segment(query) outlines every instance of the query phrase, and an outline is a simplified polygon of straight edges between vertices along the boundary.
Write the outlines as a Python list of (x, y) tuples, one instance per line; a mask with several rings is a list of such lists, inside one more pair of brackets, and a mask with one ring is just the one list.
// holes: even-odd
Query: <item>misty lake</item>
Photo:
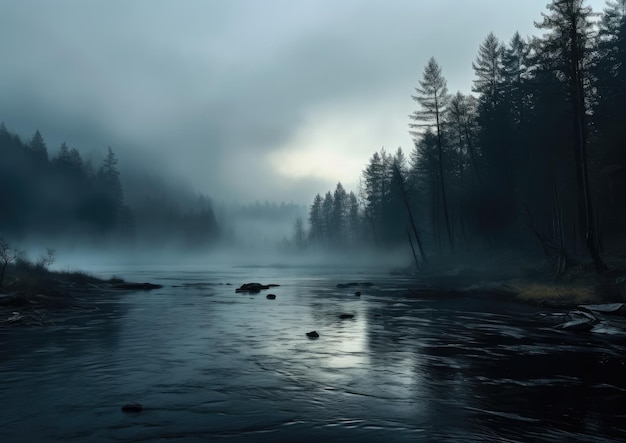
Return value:
[[(209, 266), (205, 268), (95, 269), (100, 276), (120, 275), (132, 281), (151, 281), (165, 286), (152, 292), (108, 293), (96, 301), (97, 311), (78, 312), (69, 319), (49, 327), (0, 328), (0, 441), (268, 441), (385, 441), (396, 442), (435, 441), (626, 441), (626, 355), (624, 335), (566, 333), (538, 320), (539, 308), (487, 298), (407, 298), (400, 289), (414, 282), (374, 272), (361, 273), (331, 268), (270, 268)], [(235, 288), (246, 282), (277, 283), (280, 287), (252, 295), (235, 293)], [(356, 297), (354, 288), (340, 289), (336, 284), (355, 281), (376, 283), (373, 287), (359, 288), (363, 296)], [(142, 413), (122, 413), (121, 406), (134, 400), (144, 405)], [(310, 340), (305, 333), (318, 330), (320, 338)], [(266, 299), (268, 291), (277, 294), (275, 301)], [(339, 314), (353, 314), (354, 318), (340, 319)]]

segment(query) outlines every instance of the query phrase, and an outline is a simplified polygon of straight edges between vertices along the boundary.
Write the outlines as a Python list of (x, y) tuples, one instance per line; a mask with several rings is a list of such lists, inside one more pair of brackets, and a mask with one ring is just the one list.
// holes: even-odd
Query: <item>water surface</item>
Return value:
[[(414, 282), (371, 272), (362, 273), (328, 268), (246, 268), (224, 267), (207, 269), (99, 269), (101, 275), (120, 274), (132, 280), (157, 282), (165, 286), (157, 291), (106, 294), (96, 300), (97, 311), (77, 313), (68, 320), (60, 316), (53, 326), (0, 329), (0, 441), (326, 441), (596, 441), (626, 441), (626, 356), (624, 334), (558, 332), (539, 316), (539, 309), (489, 298), (430, 297), (423, 299), (406, 297), (402, 288)], [(277, 288), (254, 295), (234, 293), (237, 286), (250, 281), (281, 284)], [(368, 280), (376, 285), (359, 289), (363, 295), (356, 297), (353, 289), (338, 289), (335, 284)], [(120, 407), (131, 400), (143, 403), (145, 410), (138, 414), (122, 413)], [(312, 341), (304, 333), (317, 330), (321, 337)], [(352, 319), (339, 319), (341, 313), (354, 314)], [(265, 299), (268, 292), (276, 293), (276, 300)]]

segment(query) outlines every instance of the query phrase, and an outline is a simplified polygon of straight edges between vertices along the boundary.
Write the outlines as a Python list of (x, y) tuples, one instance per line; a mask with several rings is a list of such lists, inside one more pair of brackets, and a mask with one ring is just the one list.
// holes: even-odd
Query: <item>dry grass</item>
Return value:
[(519, 300), (549, 306), (573, 306), (581, 304), (596, 303), (600, 301), (599, 295), (593, 285), (574, 284), (538, 283), (519, 283), (514, 285)]

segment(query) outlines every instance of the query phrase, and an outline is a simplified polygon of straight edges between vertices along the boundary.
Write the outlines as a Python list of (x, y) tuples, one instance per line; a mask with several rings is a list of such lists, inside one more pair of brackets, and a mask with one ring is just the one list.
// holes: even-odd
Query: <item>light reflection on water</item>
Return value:
[[(626, 438), (623, 428), (626, 383), (623, 378), (626, 356), (621, 339), (556, 332), (536, 322), (535, 309), (494, 300), (447, 298), (411, 299), (394, 290), (408, 283), (385, 276), (299, 268), (224, 268), (212, 271), (188, 270), (101, 270), (101, 274), (122, 274), (131, 280), (159, 282), (165, 287), (156, 291), (105, 295), (97, 302), (98, 311), (83, 313), (57, 325), (44, 328), (17, 328), (0, 330), (0, 441), (201, 441), (225, 439), (247, 441), (384, 441), (590, 441), (609, 441)], [(264, 294), (234, 294), (236, 286), (251, 281), (279, 284), (276, 300), (267, 300)], [(355, 297), (353, 289), (336, 289), (336, 284), (351, 281), (374, 281), (377, 286), (361, 289), (362, 297)], [(130, 401), (140, 401), (146, 409), (140, 414), (123, 414), (119, 407)], [(304, 333), (317, 329), (321, 338), (309, 340)], [(339, 319), (341, 313), (354, 314), (352, 319)]]

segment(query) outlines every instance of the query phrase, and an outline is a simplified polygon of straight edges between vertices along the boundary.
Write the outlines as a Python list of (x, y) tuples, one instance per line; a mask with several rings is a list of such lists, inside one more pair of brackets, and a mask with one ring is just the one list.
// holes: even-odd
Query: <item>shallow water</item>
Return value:
[[(626, 441), (626, 341), (623, 334), (566, 332), (554, 330), (534, 308), (488, 298), (405, 298), (401, 289), (410, 282), (388, 276), (331, 269), (285, 268), (239, 268), (226, 266), (208, 271), (197, 269), (99, 269), (101, 275), (122, 275), (133, 281), (149, 281), (165, 285), (157, 291), (109, 294), (96, 300), (97, 311), (79, 313), (52, 326), (0, 329), (0, 441), (330, 441), (597, 441)], [(282, 285), (254, 295), (235, 294), (235, 287), (250, 281)], [(335, 284), (366, 280), (377, 284), (356, 297), (353, 289), (338, 289)], [(133, 400), (144, 404), (143, 413), (121, 413), (121, 406)], [(318, 330), (319, 339), (308, 339), (305, 332)], [(341, 313), (354, 314), (352, 319), (339, 319)], [(276, 300), (265, 299), (268, 292), (276, 293)]]

